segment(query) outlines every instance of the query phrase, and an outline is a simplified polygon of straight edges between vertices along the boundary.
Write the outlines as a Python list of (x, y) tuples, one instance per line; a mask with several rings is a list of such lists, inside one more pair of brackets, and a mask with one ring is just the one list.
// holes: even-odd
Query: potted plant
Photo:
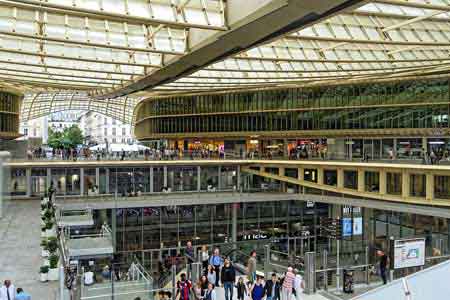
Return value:
[(56, 236), (56, 229), (54, 227), (54, 223), (52, 221), (48, 220), (46, 223), (46, 236), (48, 237), (52, 237)]
[(49, 256), (48, 245), (47, 240), (45, 239), (43, 239), (40, 244), (42, 248), (41, 254), (42, 258), (43, 256), (44, 258)]
[(53, 213), (52, 209), (46, 209), (43, 216), (44, 216), (45, 220), (52, 220), (54, 216), (54, 211)]
[(56, 254), (51, 254), (49, 257), (49, 263), (50, 263), (48, 275), (48, 280), (51, 281), (55, 281), (59, 279), (59, 273), (58, 266), (59, 256)]
[(49, 237), (47, 241), (47, 250), (48, 250), (50, 254), (55, 254), (57, 252), (58, 248), (57, 238), (55, 237)]
[(40, 281), (43, 282), (47, 282), (48, 280), (48, 278), (49, 266), (41, 266), (40, 269)]

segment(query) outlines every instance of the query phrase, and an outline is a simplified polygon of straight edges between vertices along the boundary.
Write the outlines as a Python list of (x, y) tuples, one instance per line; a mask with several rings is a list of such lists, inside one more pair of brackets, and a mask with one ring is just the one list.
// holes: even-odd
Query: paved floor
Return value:
[(16, 287), (21, 287), (26, 291), (32, 295), (32, 299), (53, 300), (57, 292), (58, 283), (54, 282), (50, 283), (43, 283), (39, 282), (39, 269), (42, 263), (40, 255), (41, 251), (40, 244), (40, 202), (36, 200), (12, 201), (5, 201), (4, 205), (3, 217), (0, 221), (0, 281), (2, 282), (6, 279), (10, 279)]

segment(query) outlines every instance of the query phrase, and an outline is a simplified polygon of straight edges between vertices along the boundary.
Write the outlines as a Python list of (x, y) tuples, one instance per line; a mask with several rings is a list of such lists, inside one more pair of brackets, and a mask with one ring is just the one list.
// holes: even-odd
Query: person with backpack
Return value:
[(179, 300), (189, 300), (190, 290), (191, 292), (192, 286), (192, 285), (190, 281), (186, 279), (186, 275), (187, 274), (183, 273), (181, 275), (181, 280), (177, 282), (177, 286), (176, 299), (180, 294)]

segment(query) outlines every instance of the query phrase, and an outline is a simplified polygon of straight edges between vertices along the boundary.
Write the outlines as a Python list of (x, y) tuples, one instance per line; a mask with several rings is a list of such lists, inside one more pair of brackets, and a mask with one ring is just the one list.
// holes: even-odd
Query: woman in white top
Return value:
[(216, 282), (216, 277), (217, 275), (215, 271), (213, 266), (212, 265), (208, 265), (207, 270), (208, 268), (207, 276), (208, 282), (213, 284), (213, 287)]
[(202, 262), (203, 273), (204, 272), (206, 274), (208, 266), (209, 258), (209, 254), (206, 245), (203, 245), (200, 252), (200, 259)]
[(296, 292), (296, 300), (300, 300), (302, 299), (302, 295), (304, 288), (304, 284), (302, 276), (299, 274), (298, 273), (295, 277), (294, 282), (294, 288)]

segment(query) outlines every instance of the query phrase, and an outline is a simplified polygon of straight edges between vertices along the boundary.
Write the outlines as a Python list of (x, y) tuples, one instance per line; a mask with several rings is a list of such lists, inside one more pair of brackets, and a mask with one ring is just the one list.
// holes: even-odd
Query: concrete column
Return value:
[(430, 173), (427, 173), (426, 176), (426, 200), (428, 201), (432, 201), (434, 198), (434, 174)]
[(168, 182), (167, 173), (168, 173), (167, 170), (167, 166), (164, 166), (163, 169), (163, 186), (166, 187), (167, 187)]
[(379, 191), (382, 195), (386, 194), (387, 188), (387, 175), (385, 170), (380, 170), (379, 173)]
[(221, 171), (221, 166), (218, 166), (218, 185), (217, 190), (221, 190), (222, 186)]
[[(96, 184), (98, 188), (100, 185), (100, 168), (96, 168), (95, 171), (95, 186)], [(98, 193), (100, 193), (99, 190)]]
[(240, 193), (241, 189), (241, 176), (240, 167), (238, 164), (236, 173), (237, 179), (237, 189)]
[(154, 171), (153, 167), (150, 167), (150, 193), (153, 193), (154, 191)]
[(304, 169), (300, 167), (298, 169), (298, 179), (299, 181), (303, 181), (304, 179)]
[(197, 166), (197, 191), (200, 192), (201, 190), (201, 167), (199, 166)]
[(402, 196), (403, 198), (407, 198), (410, 197), (410, 174), (405, 169), (402, 173)]
[(339, 189), (343, 189), (344, 187), (344, 170), (342, 168), (338, 168), (337, 171), (337, 188)]
[(281, 176), (285, 176), (285, 168), (283, 167), (279, 167), (278, 171), (278, 175)]
[(231, 234), (232, 242), (234, 243), (233, 248), (237, 247), (236, 246), (237, 238), (237, 218), (239, 203), (233, 203), (232, 206), (232, 230)]
[[(281, 190), (282, 192), (286, 192), (287, 190), (287, 186), (286, 182), (282, 181), (280, 182), (281, 186)], [(278, 171), (278, 175), (281, 176), (285, 176), (285, 168), (283, 167), (279, 167)]]
[(80, 195), (84, 195), (85, 187), (84, 172), (84, 168), (80, 168)]
[[(105, 177), (106, 178), (105, 183), (106, 186), (105, 187), (106, 194), (109, 194), (110, 192), (109, 181), (110, 183), (110, 173), (109, 168), (106, 168)], [(116, 184), (117, 186), (117, 181)]]
[(317, 170), (317, 183), (320, 184), (324, 184), (324, 169), (320, 167), (318, 167)]
[(394, 159), (398, 158), (397, 157), (397, 138), (394, 138), (393, 141), (393, 151)]
[(364, 192), (365, 190), (365, 174), (364, 170), (358, 169), (358, 191), (360, 192)]
[(288, 141), (289, 140), (285, 139), (283, 141), (283, 155), (284, 157), (288, 157)]
[(31, 172), (31, 168), (27, 168), (26, 171), (26, 195), (27, 197), (31, 197), (32, 185)]
[(51, 184), (51, 169), (49, 168), (46, 169), (47, 173), (46, 187), (47, 191), (45, 192), (47, 192)]
[(117, 218), (117, 209), (113, 208), (111, 212), (111, 225), (112, 237), (112, 241), (114, 253), (116, 252), (116, 242), (117, 226), (117, 222), (116, 224)]
[(422, 148), (426, 151), (424, 152), (428, 152), (428, 142), (427, 137), (422, 137)]

